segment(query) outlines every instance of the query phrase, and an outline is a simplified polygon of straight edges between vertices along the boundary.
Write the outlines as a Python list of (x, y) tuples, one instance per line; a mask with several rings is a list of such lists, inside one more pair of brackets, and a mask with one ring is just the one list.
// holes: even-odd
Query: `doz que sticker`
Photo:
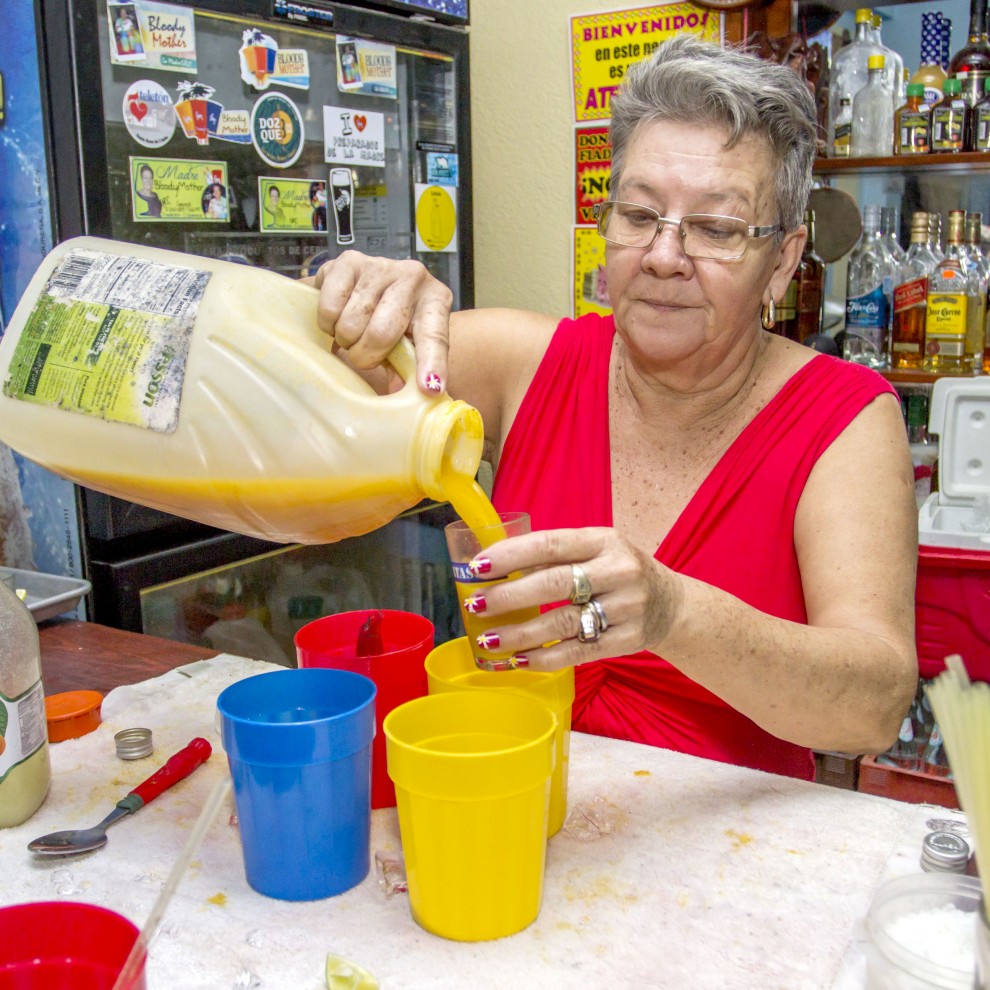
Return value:
[(278, 168), (288, 168), (298, 159), (302, 151), (304, 140), (304, 126), (300, 112), (293, 102), (282, 93), (275, 92), (262, 95), (256, 102), (252, 111), (251, 122), (252, 141), (260, 157), (271, 166)]

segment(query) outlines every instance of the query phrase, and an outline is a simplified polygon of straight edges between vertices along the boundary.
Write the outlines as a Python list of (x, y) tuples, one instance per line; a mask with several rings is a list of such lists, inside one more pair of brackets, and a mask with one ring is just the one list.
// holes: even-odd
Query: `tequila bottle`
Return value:
[(864, 208), (863, 233), (848, 262), (847, 277), (845, 331), (843, 341), (843, 355), (846, 359), (876, 368), (884, 368), (887, 364), (887, 340), (892, 314), (892, 297), (893, 285), (898, 273), (898, 266), (883, 243), (880, 227), (880, 206), (869, 205)]
[(969, 299), (973, 291), (962, 250), (964, 211), (950, 211), (948, 240), (946, 254), (929, 278), (925, 331), (926, 349), (925, 369), (936, 373), (965, 374), (969, 369), (965, 353)]
[(964, 240), (964, 248), (965, 254), (978, 281), (979, 289), (973, 309), (968, 315), (966, 345), (966, 357), (972, 370), (977, 372), (981, 370), (986, 337), (988, 279), (990, 279), (990, 264), (982, 249), (982, 214), (978, 212), (965, 213)]

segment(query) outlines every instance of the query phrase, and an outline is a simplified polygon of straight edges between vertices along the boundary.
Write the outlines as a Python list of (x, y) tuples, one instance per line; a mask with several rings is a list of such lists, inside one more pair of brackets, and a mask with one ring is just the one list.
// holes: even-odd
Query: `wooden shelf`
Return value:
[(990, 172), (990, 153), (982, 152), (961, 152), (956, 154), (940, 153), (933, 153), (925, 155), (905, 156), (846, 158), (816, 158), (813, 171), (817, 174), (832, 174), (848, 172), (860, 173), (865, 172), (898, 171), (938, 171), (942, 172), (965, 171), (969, 173), (984, 171)]
[(943, 377), (962, 378), (974, 378), (979, 377), (981, 373), (973, 372), (962, 375), (946, 375), (927, 371), (903, 369), (888, 369), (880, 372), (889, 382), (896, 384), (930, 384)]

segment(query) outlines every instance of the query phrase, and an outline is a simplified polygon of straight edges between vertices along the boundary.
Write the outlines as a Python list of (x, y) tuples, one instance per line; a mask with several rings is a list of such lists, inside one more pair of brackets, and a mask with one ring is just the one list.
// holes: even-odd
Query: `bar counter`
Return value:
[[(813, 784), (620, 741), (572, 733), (568, 823), (549, 843), (542, 910), (535, 923), (515, 936), (487, 943), (454, 943), (431, 935), (413, 922), (404, 892), (387, 897), (376, 871), (374, 853), (398, 858), (401, 847), (394, 808), (373, 812), (370, 874), (360, 885), (337, 897), (302, 904), (272, 900), (253, 891), (245, 881), (232, 798), (223, 806), (168, 907), (148, 962), (148, 990), (210, 990), (234, 986), (317, 990), (325, 986), (324, 965), (329, 952), (369, 968), (384, 990), (403, 988), (572, 988), (591, 987), (850, 989), (863, 986), (862, 922), (878, 884), (887, 876), (919, 872), (920, 843), (933, 819), (963, 821), (958, 813)], [(85, 737), (51, 745), (53, 780), (48, 799), (27, 823), (0, 832), (0, 904), (63, 898), (105, 904), (142, 926), (206, 799), (227, 770), (215, 725), (215, 698), (228, 684), (274, 666), (144, 637), (60, 624), (43, 629), (45, 676), (59, 688), (119, 686), (104, 698), (102, 726)], [(208, 763), (143, 809), (112, 827), (104, 849), (67, 859), (31, 857), (27, 841), (55, 829), (95, 825), (121, 797), (196, 736), (208, 738), (215, 750)], [(113, 732), (137, 725), (153, 729), (155, 750), (150, 758), (125, 763), (115, 756)], [(478, 839), (479, 844), (498, 841), (498, 822)]]

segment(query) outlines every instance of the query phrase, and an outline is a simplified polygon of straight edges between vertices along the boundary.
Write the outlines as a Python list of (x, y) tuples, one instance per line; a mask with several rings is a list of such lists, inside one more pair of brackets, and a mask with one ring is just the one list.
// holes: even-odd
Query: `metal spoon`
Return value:
[(91, 828), (58, 831), (35, 839), (28, 844), (28, 849), (33, 853), (43, 856), (72, 855), (96, 850), (108, 843), (106, 829), (122, 818), (135, 812), (188, 775), (210, 757), (213, 748), (205, 738), (195, 738), (182, 750), (173, 756), (157, 771), (118, 802), (113, 811), (96, 826)]

